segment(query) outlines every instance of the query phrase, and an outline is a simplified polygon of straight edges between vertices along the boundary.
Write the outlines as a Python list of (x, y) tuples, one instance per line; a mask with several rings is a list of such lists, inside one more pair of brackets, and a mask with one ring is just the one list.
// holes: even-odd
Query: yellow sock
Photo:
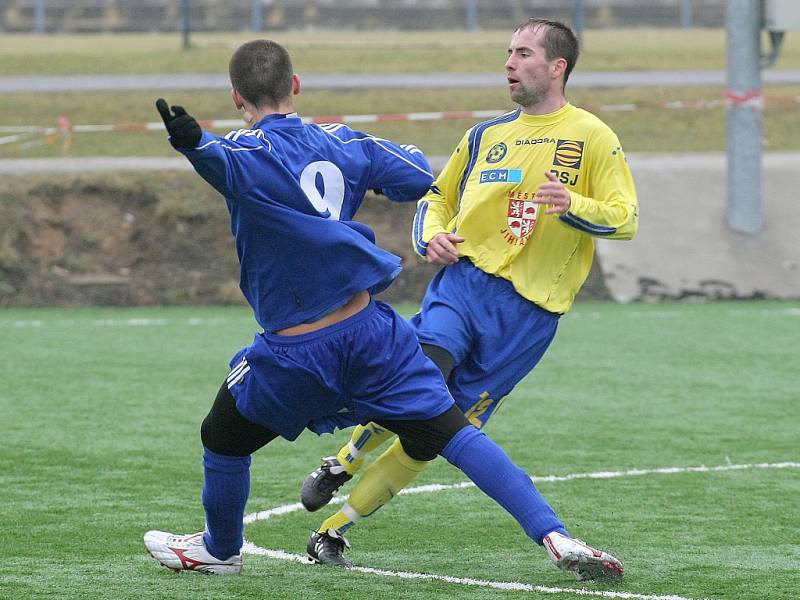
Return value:
[(318, 531), (325, 532), (331, 529), (337, 530), (339, 533), (343, 533), (357, 521), (361, 517), (355, 515), (348, 516), (345, 512), (346, 503), (339, 511), (324, 521), (321, 525)]
[(376, 460), (367, 468), (353, 489), (342, 509), (323, 522), (319, 530), (324, 532), (331, 528), (344, 532), (363, 517), (371, 515), (411, 482), (426, 467), (427, 462), (415, 460), (406, 455), (398, 439)]
[(349, 442), (343, 446), (337, 455), (338, 459), (348, 474), (353, 475), (363, 466), (364, 460), (367, 454), (373, 451), (393, 436), (394, 434), (386, 429), (374, 423), (370, 423), (365, 426), (360, 425), (356, 427)]

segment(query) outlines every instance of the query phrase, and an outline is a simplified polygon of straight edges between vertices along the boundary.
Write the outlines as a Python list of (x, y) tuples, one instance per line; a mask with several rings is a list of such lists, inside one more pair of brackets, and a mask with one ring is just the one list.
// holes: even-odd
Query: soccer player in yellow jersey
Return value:
[[(429, 262), (443, 266), (428, 287), (419, 313), (411, 318), (424, 352), (440, 369), (457, 404), (472, 423), (481, 428), (514, 386), (536, 366), (554, 337), (559, 317), (569, 310), (590, 269), (594, 251), (594, 237), (631, 240), (638, 228), (638, 204), (633, 180), (617, 137), (599, 118), (567, 102), (564, 87), (578, 57), (578, 43), (572, 31), (560, 22), (531, 19), (513, 32), (505, 66), (510, 94), (519, 109), (474, 126), (465, 134), (427, 195), (419, 201), (412, 234), (415, 250)], [(387, 502), (412, 480), (433, 457), (402, 436), (365, 471), (340, 511), (325, 521), (309, 540), (308, 555), (319, 563), (345, 565), (343, 532)], [(305, 479), (300, 498), (308, 510), (318, 510), (362, 466), (365, 454), (389, 439), (392, 433), (371, 423), (357, 428), (348, 444)], [(593, 578), (578, 566), (597, 550), (556, 532), (541, 541), (558, 567), (575, 560), (578, 579)]]

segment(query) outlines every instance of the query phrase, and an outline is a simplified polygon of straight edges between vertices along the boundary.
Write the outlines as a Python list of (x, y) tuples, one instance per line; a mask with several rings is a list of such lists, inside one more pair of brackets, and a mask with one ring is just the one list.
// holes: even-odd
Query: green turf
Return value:
[[(473, 33), (461, 31), (434, 31), (420, 32), (376, 31), (225, 33), (197, 33), (192, 36), (193, 47), (182, 51), (182, 36), (177, 34), (59, 35), (40, 36), (4, 34), (0, 70), (5, 75), (98, 73), (103, 74), (225, 72), (231, 51), (241, 43), (259, 37), (275, 39), (290, 50), (296, 70), (301, 73), (320, 72), (383, 72), (492, 71), (502, 67), (511, 33), (517, 23), (509, 23), (508, 31), (484, 31)], [(698, 28), (690, 30), (632, 28), (607, 30), (593, 29), (584, 31), (580, 68), (587, 70), (676, 69), (725, 69), (725, 30)], [(775, 68), (800, 68), (800, 38), (788, 34)], [(764, 34), (763, 48), (767, 51), (768, 43)]]
[[(0, 448), (0, 515), (4, 543), (0, 545), (0, 597), (124, 599), (129, 598), (454, 598), (519, 597), (520, 593), (332, 570), (250, 555), (241, 577), (219, 578), (169, 573), (146, 556), (140, 537), (149, 527), (188, 532), (202, 528), (199, 425), (222, 378), (230, 355), (251, 339), (255, 326), (247, 310), (237, 308), (178, 308), (174, 309), (0, 310), (0, 410), (4, 442)], [(632, 305), (581, 303), (563, 319), (555, 343), (533, 375), (518, 387), (486, 429), (522, 467), (539, 476), (615, 470), (800, 461), (796, 349), (800, 328), (800, 303), (743, 302), (739, 303)], [(550, 566), (543, 552), (526, 539), (514, 522), (473, 488), (399, 498), (351, 532), (351, 558), (361, 566), (576, 589), (738, 600), (792, 599), (800, 587), (798, 468), (641, 475), (538, 484), (574, 533), (619, 554), (626, 561), (626, 580), (617, 586), (579, 584)], [(296, 502), (300, 482), (309, 469), (346, 439), (346, 432), (320, 438), (304, 433), (296, 443), (275, 442), (254, 457), (250, 512)], [(250, 524), (245, 535), (258, 546), (301, 554), (310, 529), (331, 511), (315, 515), (297, 512)], [(440, 459), (416, 483), (455, 483), (465, 478)], [(558, 600), (592, 597), (566, 593), (529, 595)]]
[[(467, 34), (463, 32), (377, 32), (275, 33), (274, 37), (290, 48), (298, 74), (342, 72), (502, 72), (509, 33), (502, 30)], [(47, 45), (40, 36), (4, 35), (0, 72), (9, 75), (225, 72), (233, 47), (253, 36), (251, 34), (196, 34), (196, 47), (182, 52), (178, 35), (47, 36)], [(665, 109), (664, 104), (671, 101), (721, 101), (723, 90), (718, 87), (672, 87), (592, 89), (567, 87), (570, 101), (598, 113), (618, 134), (628, 152), (696, 152), (725, 150), (725, 111), (721, 105), (711, 109)], [(13, 93), (0, 95), (0, 127), (27, 125), (55, 128), (58, 116), (67, 116), (73, 125), (140, 123), (159, 121), (152, 104), (158, 95), (185, 106), (200, 119), (237, 119), (227, 91), (178, 91), (164, 89), (129, 92), (45, 93)], [(590, 30), (585, 32), (583, 52), (576, 71), (649, 69), (721, 69), (725, 67), (725, 38), (723, 30), (630, 30)], [(501, 110), (513, 108), (504, 85), (495, 88), (377, 89), (303, 92), (297, 99), (297, 110), (305, 116), (443, 111)], [(112, 133), (76, 133), (66, 145), (62, 138), (34, 135), (13, 143), (0, 143), (0, 158), (20, 158), (102, 156), (174, 156), (162, 132), (127, 131)], [(430, 155), (447, 155), (476, 118), (455, 120), (358, 124), (352, 126), (402, 142), (413, 142)], [(800, 110), (798, 85), (765, 87), (764, 140), (766, 150), (800, 150), (800, 138), (795, 133)], [(800, 36), (788, 35), (776, 68), (800, 68)], [(603, 105), (636, 104), (639, 108), (632, 112), (609, 112)]]
[[(573, 89), (567, 94), (572, 102), (595, 112), (614, 129), (628, 152), (696, 152), (725, 150), (725, 111), (721, 105), (710, 109), (688, 108), (679, 110), (663, 108), (665, 103), (675, 101), (720, 101), (722, 91), (717, 88), (676, 87), (672, 88), (649, 88)], [(187, 92), (160, 90), (122, 93), (61, 93), (54, 104), (51, 94), (0, 95), (0, 127), (22, 124), (53, 127), (59, 114), (68, 116), (73, 125), (156, 122), (159, 118), (153, 106), (155, 98), (162, 95), (175, 104), (183, 104), (199, 119), (235, 119), (239, 117), (225, 91)], [(333, 91), (309, 91), (297, 97), (296, 108), (304, 116), (471, 110), (505, 110), (513, 107), (503, 86), (486, 89), (428, 89)], [(176, 156), (161, 132), (126, 131), (111, 133), (75, 133), (66, 147), (61, 138), (55, 138), (48, 144), (42, 135), (0, 146), (0, 158), (17, 158), (95, 156)], [(429, 155), (448, 155), (466, 130), (479, 120), (475, 119), (352, 124), (356, 128), (402, 142), (414, 142)], [(773, 86), (765, 89), (766, 99), (764, 122), (765, 151), (800, 150), (795, 124), (800, 117), (800, 103), (790, 100), (800, 94), (800, 86)], [(640, 109), (630, 112), (605, 111), (604, 106), (635, 103)], [(220, 134), (229, 131), (229, 127), (217, 130)]]

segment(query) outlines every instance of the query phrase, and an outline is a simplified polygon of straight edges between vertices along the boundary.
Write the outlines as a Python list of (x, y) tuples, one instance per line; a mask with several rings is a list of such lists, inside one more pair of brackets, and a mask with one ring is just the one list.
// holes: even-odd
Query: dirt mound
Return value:
[[(170, 173), (169, 177), (142, 172), (64, 177), (7, 178), (8, 187), (0, 199), (0, 306), (124, 306), (194, 304), (244, 304), (238, 286), (238, 265), (224, 200), (193, 173)], [(418, 302), (436, 269), (418, 259), (412, 251), (409, 232), (415, 208), (414, 203), (398, 204), (381, 197), (368, 196), (357, 216), (375, 230), (379, 244), (403, 258), (404, 272), (381, 297), (390, 302)], [(582, 296), (605, 297), (605, 290), (597, 272), (593, 272)]]

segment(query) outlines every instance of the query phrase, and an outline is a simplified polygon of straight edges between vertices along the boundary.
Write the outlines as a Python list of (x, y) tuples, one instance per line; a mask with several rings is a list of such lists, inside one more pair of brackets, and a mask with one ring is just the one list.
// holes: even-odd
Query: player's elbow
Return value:
[(634, 212), (623, 226), (618, 227), (612, 239), (622, 240), (625, 241), (634, 239), (638, 232), (638, 214)]
[(427, 194), (430, 189), (433, 182), (433, 177), (429, 174), (420, 174), (421, 176), (417, 178), (409, 189), (409, 200), (418, 200)]
[(390, 189), (384, 188), (383, 192), (386, 197), (393, 201), (400, 202), (408, 202), (420, 200), (429, 191), (432, 181), (432, 177), (424, 177), (426, 178), (417, 179), (400, 188), (396, 188)]

